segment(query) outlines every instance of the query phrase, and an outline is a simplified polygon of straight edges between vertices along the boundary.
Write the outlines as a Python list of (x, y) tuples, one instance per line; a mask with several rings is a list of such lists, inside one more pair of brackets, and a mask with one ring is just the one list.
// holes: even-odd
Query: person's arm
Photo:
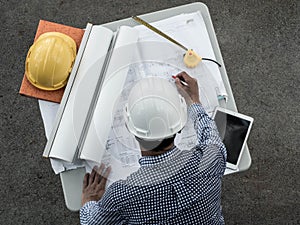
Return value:
[(208, 149), (208, 147), (213, 145), (220, 149), (225, 158), (226, 158), (226, 150), (224, 145), (220, 138), (219, 133), (215, 124), (214, 120), (211, 119), (208, 115), (203, 107), (200, 103), (193, 103), (193, 104), (189, 106), (188, 110), (191, 118), (194, 123), (194, 127), (196, 131), (197, 135), (198, 145), (199, 145), (201, 149)]
[[(106, 193), (105, 189), (106, 181), (107, 183), (107, 178), (110, 172), (110, 168), (106, 169), (103, 163), (98, 170), (95, 166), (91, 173), (92, 174), (87, 173), (84, 178), (83, 182), (82, 201), (82, 206), (80, 210), (80, 222), (82, 225), (105, 224), (117, 224), (121, 219), (117, 209), (114, 208), (114, 204), (113, 197), (112, 193)], [(110, 192), (110, 188), (109, 188), (107, 192)]]
[(91, 201), (96, 201), (100, 200), (105, 192), (105, 186), (107, 181), (107, 177), (108, 177), (111, 170), (110, 166), (106, 169), (104, 164), (100, 164), (102, 165), (98, 169), (96, 166), (93, 168), (91, 173), (86, 173), (83, 180), (83, 188), (82, 193), (81, 204), (84, 205), (88, 202)]
[[(224, 161), (226, 161), (226, 148), (221, 140), (214, 121), (210, 118), (203, 107), (200, 102), (199, 94), (199, 90), (197, 80), (191, 77), (184, 72), (180, 72), (176, 77), (176, 85), (178, 89), (181, 94), (185, 99), (188, 106), (189, 115), (194, 123), (194, 127), (197, 133), (198, 144), (199, 148), (203, 151), (210, 149), (209, 147), (214, 146), (221, 152), (224, 158)], [(184, 81), (187, 85), (181, 84), (180, 80)]]
[(80, 223), (81, 225), (85, 225), (112, 224), (120, 224), (123, 220), (118, 208), (115, 207), (114, 196), (111, 196), (111, 193), (105, 193), (102, 199), (97, 202), (95, 201), (90, 201), (83, 205), (81, 209), (80, 210)]

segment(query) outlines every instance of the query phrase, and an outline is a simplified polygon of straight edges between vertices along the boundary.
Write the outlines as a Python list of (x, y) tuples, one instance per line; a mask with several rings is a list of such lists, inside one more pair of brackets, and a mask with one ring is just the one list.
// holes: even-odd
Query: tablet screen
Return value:
[(214, 119), (216, 123), (219, 132), (224, 144), (225, 144), (227, 151), (227, 162), (236, 165), (241, 151), (250, 125), (250, 121), (249, 121), (245, 119), (234, 116), (221, 111), (217, 111), (215, 116)]

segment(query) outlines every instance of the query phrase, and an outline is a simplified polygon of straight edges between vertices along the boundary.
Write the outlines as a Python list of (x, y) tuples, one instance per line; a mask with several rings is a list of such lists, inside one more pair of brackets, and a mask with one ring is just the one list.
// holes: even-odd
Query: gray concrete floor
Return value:
[[(300, 142), (300, 108), (299, 104), (300, 88), (300, 2), (296, 0), (255, 0), (243, 1), (229, 0), (225, 1), (209, 0), (205, 2), (209, 8), (235, 98), (239, 111), (255, 117), (255, 123), (248, 143), (253, 162), (249, 171), (225, 177), (223, 185), (223, 207), (226, 224), (300, 224), (300, 184), (299, 180)], [(60, 0), (50, 1), (43, 0), (15, 1), (1, 1), (0, 27), (1, 59), (0, 74), (1, 88), (0, 92), (1, 134), (0, 164), (1, 170), (0, 181), (0, 224), (79, 224), (78, 213), (68, 211), (65, 206), (59, 177), (54, 174), (48, 161), (41, 157), (46, 140), (42, 122), (36, 100), (20, 96), (18, 93), (24, 70), (24, 63), (27, 51), (32, 43), (39, 20), (43, 19), (76, 27), (85, 28), (87, 22), (98, 24), (193, 2), (185, 0), (143, 0), (123, 1), (119, 0), (101, 1)]]

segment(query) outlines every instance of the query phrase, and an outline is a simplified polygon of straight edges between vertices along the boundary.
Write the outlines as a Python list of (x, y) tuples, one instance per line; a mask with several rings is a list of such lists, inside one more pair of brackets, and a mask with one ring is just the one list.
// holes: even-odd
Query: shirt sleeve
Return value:
[(122, 220), (121, 214), (119, 210), (120, 206), (116, 201), (114, 190), (114, 188), (109, 187), (106, 192), (103, 196), (98, 202), (94, 201), (86, 202), (88, 203), (84, 204), (80, 210), (80, 224), (83, 225), (114, 224), (119, 224), (121, 223), (123, 219)]
[(212, 148), (213, 145), (214, 149), (218, 149), (221, 154), (223, 155), (224, 163), (226, 162), (227, 153), (226, 150), (225, 146), (222, 141), (220, 137), (215, 123), (213, 119), (210, 118), (201, 104), (197, 103), (194, 103), (189, 106), (188, 111), (190, 117), (194, 123), (194, 127), (196, 131), (197, 135), (198, 143), (198, 147), (204, 152)]

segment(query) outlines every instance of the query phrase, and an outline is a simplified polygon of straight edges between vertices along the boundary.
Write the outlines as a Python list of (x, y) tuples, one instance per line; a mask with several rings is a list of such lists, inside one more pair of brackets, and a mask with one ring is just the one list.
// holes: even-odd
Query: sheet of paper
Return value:
[[(201, 14), (198, 10), (196, 13), (183, 14), (166, 19), (151, 23), (154, 26), (188, 48), (193, 50), (198, 53), (201, 57), (210, 58), (216, 60), (215, 56), (205, 23)], [(213, 76), (216, 82), (215, 90), (219, 96), (227, 96), (227, 94), (221, 75), (220, 71), (218, 67), (215, 63), (207, 61), (202, 61), (203, 66), (208, 73), (208, 74)], [(142, 25), (134, 27), (139, 31), (139, 41), (142, 42), (147, 41), (151, 41), (170, 42), (164, 38), (155, 33), (149, 29)], [(186, 71), (191, 71), (185, 67), (185, 68)], [(185, 52), (183, 49), (182, 51), (183, 55)], [(175, 46), (179, 49), (182, 48)], [(206, 75), (205, 73), (202, 75)]]
[[(128, 131), (125, 125), (124, 115), (123, 111), (124, 107), (127, 102), (130, 91), (137, 81), (148, 76), (155, 76), (167, 79), (175, 86), (172, 75), (176, 74), (181, 71), (179, 68), (161, 61), (146, 60), (137, 61), (129, 65), (129, 69), (126, 69), (127, 73), (127, 78), (122, 91), (119, 95), (119, 97), (113, 105), (115, 106), (112, 112), (113, 118), (112, 125), (108, 139), (106, 143), (106, 149), (104, 153), (102, 162), (108, 166), (109, 164), (112, 168), (112, 174), (109, 179), (110, 183), (118, 179), (125, 179), (130, 174), (139, 168), (138, 160), (141, 156), (139, 146), (134, 136), (130, 133)], [(196, 133), (194, 129), (192, 121), (189, 120), (181, 133), (176, 136), (175, 143), (180, 149), (190, 149), (195, 146), (196, 142), (197, 142)], [(208, 111), (216, 105), (212, 106), (210, 100), (204, 96), (202, 100), (204, 106)], [(208, 80), (203, 80), (202, 83), (206, 88), (211, 89), (214, 84), (210, 84)], [(93, 163), (90, 163), (90, 168), (92, 168)], [(122, 69), (118, 72), (122, 75)], [(216, 98), (216, 94), (214, 93), (213, 98)]]
[[(226, 96), (227, 94), (218, 68), (215, 64), (204, 62), (194, 69), (187, 69), (183, 63), (182, 56), (183, 52), (170, 44), (160, 44), (167, 41), (141, 25), (136, 27), (139, 32), (139, 46), (140, 52), (133, 55), (137, 58), (132, 59), (132, 63), (129, 68), (126, 81), (119, 99), (114, 110), (114, 118), (111, 130), (106, 146), (106, 150), (103, 157), (103, 162), (112, 165), (113, 171), (117, 171), (116, 168), (122, 172), (113, 172), (114, 181), (118, 176), (121, 179), (125, 179), (125, 175), (133, 172), (139, 167), (138, 160), (141, 157), (138, 144), (134, 137), (128, 131), (125, 127), (123, 115), (123, 111), (124, 105), (127, 101), (127, 97), (129, 92), (136, 81), (148, 76), (158, 76), (166, 78), (172, 82), (171, 76), (176, 74), (182, 71), (186, 71), (198, 80), (200, 91), (201, 100), (207, 112), (211, 115), (215, 107), (219, 105), (218, 96)], [(196, 51), (205, 53), (205, 57), (215, 59), (211, 45), (202, 16), (199, 12), (187, 15), (182, 15), (155, 23), (153, 23), (171, 36), (176, 36), (176, 39), (188, 46), (192, 46)], [(196, 144), (197, 140), (195, 131), (192, 122), (189, 120), (182, 132), (175, 138), (175, 144), (182, 149), (190, 149)]]

